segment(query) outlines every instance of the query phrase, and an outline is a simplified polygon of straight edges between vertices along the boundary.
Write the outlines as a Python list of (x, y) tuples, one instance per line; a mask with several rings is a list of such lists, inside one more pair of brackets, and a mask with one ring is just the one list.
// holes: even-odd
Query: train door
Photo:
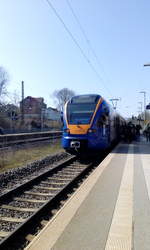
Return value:
[(99, 144), (105, 147), (105, 146), (107, 147), (109, 143), (110, 139), (110, 133), (109, 118), (108, 112), (106, 112), (106, 108), (103, 104), (103, 111), (97, 121), (98, 138), (98, 144)]

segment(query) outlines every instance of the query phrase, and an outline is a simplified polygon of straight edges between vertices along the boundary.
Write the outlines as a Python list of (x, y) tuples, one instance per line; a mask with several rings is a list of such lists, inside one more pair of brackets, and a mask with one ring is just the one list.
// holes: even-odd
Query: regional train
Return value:
[(109, 148), (115, 142), (119, 140), (122, 126), (125, 124), (125, 120), (117, 113), (115, 109), (108, 104), (103, 97), (97, 94), (88, 94), (84, 95), (73, 96), (67, 103), (64, 108), (63, 117), (63, 128), (62, 145), (64, 149), (68, 152), (72, 154), (80, 154), (90, 152), (97, 152), (101, 150), (105, 150)]

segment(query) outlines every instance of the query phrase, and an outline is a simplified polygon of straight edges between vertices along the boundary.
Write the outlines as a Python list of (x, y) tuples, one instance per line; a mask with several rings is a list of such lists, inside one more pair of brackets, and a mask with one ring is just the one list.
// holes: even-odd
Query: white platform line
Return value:
[(133, 145), (130, 145), (127, 157), (127, 159), (120, 187), (119, 193), (114, 212), (114, 215), (112, 221), (106, 244), (105, 250), (131, 250), (132, 248), (132, 228), (133, 206), (133, 173), (134, 165)]
[(142, 165), (144, 173), (145, 180), (148, 194), (148, 195), (150, 201), (150, 155), (148, 154), (141, 154)]

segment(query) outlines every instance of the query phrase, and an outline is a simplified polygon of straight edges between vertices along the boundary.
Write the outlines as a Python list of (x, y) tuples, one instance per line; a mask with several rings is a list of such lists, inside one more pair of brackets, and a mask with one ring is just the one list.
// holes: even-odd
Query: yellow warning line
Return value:
[(118, 197), (115, 208), (111, 226), (110, 229), (107, 240), (105, 250), (131, 250), (132, 248), (132, 228), (133, 206), (133, 172), (134, 164), (133, 166), (134, 160), (133, 149), (133, 145), (130, 145), (126, 163), (122, 179)]

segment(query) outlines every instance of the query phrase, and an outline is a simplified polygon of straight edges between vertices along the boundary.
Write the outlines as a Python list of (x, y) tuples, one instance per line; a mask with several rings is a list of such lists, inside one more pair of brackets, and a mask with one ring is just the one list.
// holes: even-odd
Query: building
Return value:
[(29, 130), (36, 128), (39, 129), (47, 128), (60, 127), (60, 113), (57, 109), (49, 107), (48, 109), (47, 106), (44, 102), (44, 98), (37, 98), (29, 96), (27, 96), (24, 100), (20, 102), (21, 119), (24, 126), (26, 128)]
[(38, 97), (40, 98), (30, 97), (32, 96), (27, 96), (24, 100), (20, 102), (20, 108), (22, 116), (24, 116), (24, 119), (29, 118), (41, 118), (42, 115), (44, 111), (47, 107), (47, 106), (44, 102), (44, 98)]
[(44, 113), (47, 107), (47, 106), (44, 102), (44, 98), (41, 97), (37, 98), (29, 96), (28, 95), (25, 99), (20, 102), (20, 108), (21, 118), (20, 116), (24, 128), (26, 128), (29, 130), (33, 128), (43, 128), (44, 126)]
[(60, 121), (60, 111), (57, 110), (57, 109), (50, 107), (48, 107), (45, 111), (45, 119), (50, 120), (56, 121)]

